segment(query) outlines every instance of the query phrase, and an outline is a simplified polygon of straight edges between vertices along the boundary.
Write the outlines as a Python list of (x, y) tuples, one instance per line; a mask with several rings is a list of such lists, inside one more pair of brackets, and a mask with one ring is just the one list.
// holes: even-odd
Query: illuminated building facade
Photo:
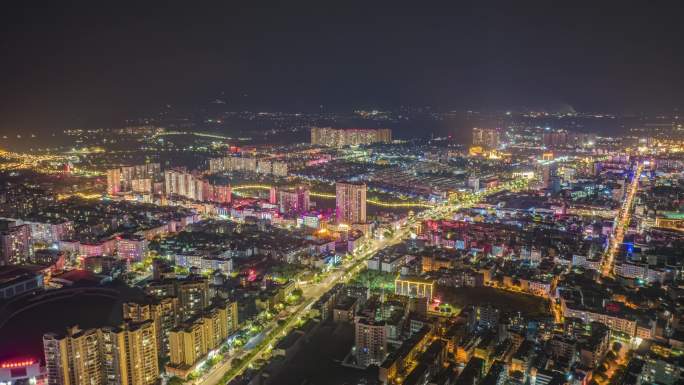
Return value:
[(125, 324), (118, 328), (100, 328), (81, 330), (76, 327), (71, 328), (63, 335), (51, 333), (44, 335), (43, 341), (48, 385), (151, 385), (156, 383), (159, 377), (158, 354), (154, 322), (148, 321), (137, 324)]
[(428, 301), (431, 301), (434, 293), (435, 285), (435, 281), (430, 279), (426, 279), (418, 277), (400, 276), (395, 279), (395, 294), (416, 298), (427, 298)]
[(453, 263), (452, 260), (431, 255), (422, 256), (421, 262), (422, 272), (425, 273), (435, 271), (442, 269), (448, 269), (453, 267)]
[(27, 225), (16, 225), (16, 222), (10, 221), (0, 221), (0, 265), (10, 265), (25, 264), (32, 253), (31, 246), (30, 227)]
[(29, 225), (30, 231), (30, 235), (32, 243), (41, 243), (48, 245), (55, 243), (63, 239), (66, 239), (72, 236), (74, 231), (73, 222), (64, 220), (45, 221), (39, 222), (33, 221), (17, 220), (17, 223)]
[(177, 298), (173, 297), (158, 299), (153, 299), (146, 303), (141, 303), (129, 302), (123, 304), (123, 318), (128, 321), (139, 323), (147, 321), (151, 321), (155, 324), (155, 328), (157, 335), (158, 350), (161, 356), (166, 356), (169, 352), (169, 335), (172, 329), (177, 326), (179, 318), (179, 302)]
[(230, 186), (209, 184), (209, 182), (191, 173), (181, 170), (166, 170), (164, 173), (164, 180), (165, 192), (167, 195), (176, 196), (198, 201), (208, 201), (222, 203), (230, 203), (232, 192)]
[(170, 361), (166, 371), (184, 377), (194, 369), (197, 364), (211, 351), (218, 348), (226, 339), (230, 333), (237, 329), (237, 302), (231, 302), (224, 306), (216, 306), (209, 309), (200, 316), (192, 318), (180, 326), (172, 330), (169, 335), (170, 349)]
[(279, 206), (279, 210), (282, 212), (304, 212), (309, 211), (310, 207), (309, 188), (302, 186), (300, 186), (294, 189), (279, 189), (277, 192), (277, 202)]
[(498, 323), (499, 323), (500, 313), (499, 309), (495, 308), (490, 304), (485, 305), (481, 305), (475, 306), (469, 314), (469, 323), (472, 328), (478, 326), (492, 329), (497, 327)]
[(552, 163), (550, 164), (545, 164), (542, 166), (542, 170), (541, 174), (543, 187), (549, 189), (554, 190), (554, 184), (560, 184), (560, 179), (558, 176), (558, 168), (556, 163)]
[(117, 239), (117, 256), (128, 260), (134, 262), (138, 262), (143, 260), (147, 252), (148, 246), (147, 240), (142, 237), (133, 237), (129, 238), (125, 238)]
[(209, 293), (208, 280), (203, 278), (198, 279), (180, 281), (177, 288), (177, 297), (179, 297), (181, 313), (184, 317), (188, 318), (198, 314), (209, 305)]
[(153, 182), (158, 178), (161, 173), (161, 167), (159, 163), (148, 163), (145, 164), (121, 167), (107, 170), (107, 192), (110, 196), (122, 192), (152, 193)]
[(231, 274), (233, 271), (233, 262), (232, 258), (226, 258), (207, 255), (188, 255), (176, 254), (174, 258), (176, 266), (187, 268), (199, 268), (201, 273), (211, 273), (218, 270), (226, 274)]
[(203, 185), (203, 181), (192, 174), (181, 170), (167, 170), (164, 172), (165, 190), (166, 195), (173, 195), (183, 197), (194, 200), (200, 201), (204, 200), (203, 193), (204, 190)]
[(408, 339), (404, 341), (400, 347), (387, 357), (385, 361), (380, 365), (378, 379), (384, 384), (396, 384), (402, 382), (402, 376), (411, 371), (415, 362), (419, 359), (420, 353), (424, 351), (433, 339), (434, 335), (432, 328), (429, 326), (424, 326), (412, 334)]
[(245, 156), (226, 156), (228, 157), (215, 158), (209, 159), (209, 170), (211, 173), (228, 172), (242, 172), (255, 173), (267, 175), (281, 176), (283, 177), (288, 175), (288, 164), (287, 162), (271, 158), (264, 158), (260, 159), (255, 157)]
[(660, 228), (664, 228), (666, 229), (680, 231), (680, 232), (684, 231), (684, 217), (681, 213), (675, 212), (664, 211), (659, 213), (655, 220), (655, 227)]
[(596, 135), (587, 133), (572, 132), (565, 130), (547, 130), (542, 135), (542, 143), (546, 148), (579, 147), (592, 146), (596, 141)]
[[(203, 357), (207, 354), (208, 349), (204, 335), (204, 326), (200, 319), (196, 322), (190, 323), (171, 331), (169, 338), (170, 344), (170, 362), (169, 366), (178, 368), (181, 373), (190, 372), (193, 366)], [(169, 370), (167, 367), (167, 371), (173, 371)]]
[(131, 191), (135, 193), (151, 193), (153, 189), (153, 180), (149, 178), (142, 178), (140, 179), (133, 179), (131, 182)]
[(203, 310), (209, 306), (209, 286), (207, 278), (194, 276), (188, 279), (167, 279), (159, 281), (153, 281), (145, 289), (148, 294), (159, 299), (171, 297), (178, 298), (179, 304), (179, 314), (181, 320), (187, 319), (200, 314)]
[(622, 317), (618, 314), (610, 314), (605, 312), (601, 312), (580, 308), (575, 308), (571, 307), (573, 304), (567, 302), (561, 296), (561, 309), (564, 318), (576, 318), (581, 319), (584, 323), (597, 322), (601, 323), (607, 326), (612, 330), (624, 333), (632, 337), (637, 336), (637, 324), (636, 320)]
[(217, 185), (205, 184), (205, 189), (208, 190), (204, 193), (206, 200), (221, 203), (230, 203), (232, 199), (232, 191), (230, 186), (224, 185)]
[(621, 263), (616, 263), (614, 267), (614, 273), (619, 276), (631, 279), (639, 279), (650, 284), (656, 283), (663, 284), (674, 279), (674, 272), (672, 269), (660, 268), (656, 266), (650, 266), (644, 263), (632, 263), (625, 262)]
[(472, 141), (473, 146), (479, 146), (486, 149), (494, 149), (499, 147), (500, 143), (500, 130), (495, 128), (476, 128), (478, 127), (472, 129), (473, 138)]
[(348, 129), (339, 129), (327, 127), (312, 127), (311, 132), (311, 144), (338, 148), (346, 146), (361, 145), (376, 143), (389, 143), (392, 139), (392, 134), (390, 129), (362, 129), (358, 128)]
[(362, 183), (337, 182), (336, 187), (336, 217), (338, 223), (353, 224), (366, 222), (366, 198), (367, 186)]
[(365, 318), (358, 318), (355, 322), (355, 352), (357, 363), (362, 366), (368, 366), (373, 364), (378, 365), (382, 364), (387, 354), (387, 330), (385, 321), (376, 321)]
[(112, 195), (118, 194), (121, 190), (121, 172), (119, 168), (107, 170), (107, 194)]

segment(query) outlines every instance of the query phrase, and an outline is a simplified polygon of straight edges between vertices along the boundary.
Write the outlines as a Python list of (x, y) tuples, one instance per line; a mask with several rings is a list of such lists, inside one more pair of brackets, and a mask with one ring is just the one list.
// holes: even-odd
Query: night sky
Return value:
[(431, 105), (438, 109), (543, 107), (565, 102), (581, 111), (634, 112), (669, 112), (684, 105), (684, 12), (679, 2), (641, 2), (640, 7), (624, 1), (560, 2), (486, 1), (413, 2), (310, 2), (282, 1), (277, 6), (258, 1), (197, 2), (183, 1), (94, 2), (13, 2), (4, 4), (0, 16), (0, 50), (0, 132), (114, 124), (126, 118), (152, 113), (165, 104), (197, 106), (223, 94), (228, 103), (226, 110), (315, 111), (322, 104), (327, 111), (342, 111), (363, 107), (393, 108), (402, 105)]

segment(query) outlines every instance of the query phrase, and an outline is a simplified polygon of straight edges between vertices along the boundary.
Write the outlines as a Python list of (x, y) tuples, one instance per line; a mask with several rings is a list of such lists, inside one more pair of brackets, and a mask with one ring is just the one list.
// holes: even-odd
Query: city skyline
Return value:
[[(335, 383), (339, 375), (354, 382), (399, 385), (426, 379), (483, 385), (491, 382), (572, 385), (603, 385), (626, 378), (625, 361), (637, 366), (633, 376), (678, 385), (666, 373), (684, 371), (675, 358), (680, 356), (679, 314), (669, 293), (681, 282), (682, 203), (682, 126), (676, 119), (641, 120), (624, 135), (606, 135), (580, 126), (583, 121), (612, 121), (617, 117), (568, 112), (550, 115), (538, 112), (501, 114), (500, 126), (482, 126), (476, 115), (466, 141), (442, 137), (398, 139), (394, 129), (385, 126), (394, 116), (378, 111), (356, 111), (379, 128), (315, 125), (316, 119), (299, 115), (241, 113), (240, 119), (279, 123), (268, 135), (233, 136), (168, 128), (156, 121), (122, 128), (62, 131), (69, 144), (30, 152), (0, 151), (0, 304), (5, 314), (0, 322), (0, 380), (15, 385), (155, 385), (160, 384), (237, 385), (257, 379), (266, 383)], [(564, 128), (538, 123), (561, 120)]]

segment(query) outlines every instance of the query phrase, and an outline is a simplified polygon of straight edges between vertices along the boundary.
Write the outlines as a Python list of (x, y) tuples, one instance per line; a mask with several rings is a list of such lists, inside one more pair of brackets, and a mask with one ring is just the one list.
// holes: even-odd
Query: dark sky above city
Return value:
[(684, 104), (683, 14), (680, 2), (640, 2), (637, 6), (625, 1), (560, 2), (556, 1), (341, 2), (255, 1), (192, 2), (184, 1), (92, 2), (13, 2), (5, 4), (1, 13), (0, 132), (114, 124), (126, 118), (155, 113), (162, 105), (197, 106), (223, 94), (229, 110), (249, 108), (276, 111), (313, 111), (320, 105), (331, 112), (361, 107), (432, 106), (441, 109), (478, 108), (544, 107), (566, 102), (581, 111), (669, 111)]

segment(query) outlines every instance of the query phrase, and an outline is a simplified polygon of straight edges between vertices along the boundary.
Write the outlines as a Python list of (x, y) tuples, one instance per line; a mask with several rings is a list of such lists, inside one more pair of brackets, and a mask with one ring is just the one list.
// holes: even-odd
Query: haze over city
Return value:
[(13, 133), (118, 124), (129, 118), (156, 115), (166, 104), (185, 110), (200, 109), (216, 98), (226, 100), (228, 110), (303, 112), (343, 112), (361, 108), (389, 109), (431, 106), (439, 111), (478, 109), (555, 109), (566, 104), (581, 112), (624, 113), (669, 113), (682, 106), (684, 85), (678, 71), (684, 63), (679, 44), (682, 34), (680, 2), (661, 2), (655, 7), (633, 2), (578, 2), (560, 5), (550, 2), (440, 2), (420, 7), (411, 2), (349, 2), (333, 6), (319, 2), (240, 4), (225, 2), (195, 4), (173, 1), (123, 5), (77, 2), (33, 4), (11, 3), (3, 11), (3, 48), (0, 129)]

